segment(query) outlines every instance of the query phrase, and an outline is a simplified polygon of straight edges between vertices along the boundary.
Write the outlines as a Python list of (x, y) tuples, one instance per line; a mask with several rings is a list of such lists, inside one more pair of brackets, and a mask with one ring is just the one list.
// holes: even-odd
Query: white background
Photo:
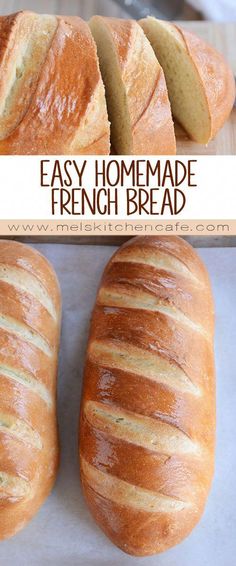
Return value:
[[(177, 217), (166, 214), (162, 218), (171, 219), (178, 218), (191, 220), (198, 219), (236, 219), (236, 156), (191, 156), (191, 159), (197, 159), (196, 169), (197, 173), (196, 180), (199, 187), (190, 189), (185, 187), (187, 202), (182, 212)], [(22, 219), (32, 220), (36, 219), (47, 220), (54, 218), (63, 218), (59, 215), (51, 216), (51, 188), (40, 188), (40, 157), (32, 156), (1, 156), (0, 181), (0, 218), (9, 220)], [(94, 162), (97, 157), (87, 157), (88, 162), (85, 172), (84, 185), (89, 194), (94, 178)], [(126, 216), (125, 189), (120, 188), (122, 196), (119, 200), (121, 204), (119, 211), (119, 219), (140, 219), (138, 215)], [(101, 217), (88, 214), (84, 216), (63, 216), (64, 220), (77, 220), (85, 218), (102, 219), (114, 218), (106, 215)], [(82, 164), (84, 158), (79, 156), (76, 160), (78, 164)], [(187, 161), (189, 157), (179, 156), (178, 159)], [(100, 158), (108, 161), (113, 158), (104, 156)], [(143, 219), (152, 219), (151, 216), (142, 215)], [(126, 162), (130, 162), (131, 158), (126, 156)], [(152, 218), (161, 220), (160, 215)], [(65, 162), (65, 158), (61, 157), (61, 163)], [(142, 155), (139, 159), (146, 159)], [(55, 160), (54, 156), (48, 159)], [(170, 160), (174, 163), (175, 157)], [(167, 158), (162, 158), (163, 163)], [(118, 160), (123, 158), (114, 157)], [(70, 159), (69, 155), (66, 159)], [(74, 155), (71, 159), (75, 159)]]

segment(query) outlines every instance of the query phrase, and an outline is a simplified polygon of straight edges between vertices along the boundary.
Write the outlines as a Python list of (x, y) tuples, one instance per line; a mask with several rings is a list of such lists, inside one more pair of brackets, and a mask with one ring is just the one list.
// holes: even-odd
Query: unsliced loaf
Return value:
[(193, 249), (181, 239), (173, 237), (142, 237), (133, 239), (120, 248), (111, 259), (103, 275), (92, 318), (87, 354), (81, 411), (80, 432), (80, 461), (83, 490), (90, 509), (96, 521), (115, 544), (127, 553), (142, 556), (161, 552), (178, 543), (190, 533), (202, 515), (212, 478), (214, 465), (215, 395), (213, 345), (213, 305), (208, 276), (205, 267)]
[(164, 75), (162, 70), (149, 43), (139, 25), (135, 21), (95, 16), (90, 21), (90, 27), (97, 45), (101, 71), (105, 87), (109, 118), (111, 123), (111, 145), (116, 154), (174, 154), (176, 150), (174, 131)]
[(98, 63), (95, 44), (87, 24), (78, 17), (64, 17), (40, 15), (25, 11), (0, 18), (0, 154), (108, 154), (110, 147), (110, 137), (104, 90)]
[(222, 56), (202, 39), (174, 24), (149, 17), (139, 22), (152, 45), (158, 59), (164, 71), (172, 110), (174, 116), (184, 128), (191, 138), (197, 142), (207, 144), (223, 125), (231, 112), (235, 97), (235, 84), (232, 72)]
[(49, 493), (54, 483), (58, 464), (58, 440), (56, 416), (56, 383), (60, 325), (60, 312), (61, 306), (60, 293), (56, 276), (52, 268), (43, 256), (30, 247), (11, 241), (0, 241), (0, 419), (0, 539), (8, 538), (24, 527), (37, 511)]

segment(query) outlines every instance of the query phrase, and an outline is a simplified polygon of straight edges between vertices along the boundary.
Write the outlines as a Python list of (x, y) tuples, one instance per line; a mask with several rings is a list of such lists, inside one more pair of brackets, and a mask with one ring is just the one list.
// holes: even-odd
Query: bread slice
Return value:
[(184, 128), (190, 137), (197, 142), (207, 144), (222, 126), (230, 114), (235, 98), (235, 85), (232, 72), (221, 55), (204, 41), (193, 34), (173, 24), (156, 19), (151, 16), (139, 22), (151, 44), (164, 71), (168, 89), (173, 115)]
[(110, 132), (106, 106), (105, 93), (99, 67), (95, 43), (87, 23), (77, 17), (46, 16), (26, 11), (0, 18), (0, 154), (108, 154), (110, 150)]
[(174, 154), (176, 150), (174, 131), (164, 74), (156, 58), (152, 48), (141, 28), (135, 21), (93, 16), (89, 24), (97, 46), (101, 72), (105, 87), (109, 119), (111, 123), (111, 144), (116, 154)]

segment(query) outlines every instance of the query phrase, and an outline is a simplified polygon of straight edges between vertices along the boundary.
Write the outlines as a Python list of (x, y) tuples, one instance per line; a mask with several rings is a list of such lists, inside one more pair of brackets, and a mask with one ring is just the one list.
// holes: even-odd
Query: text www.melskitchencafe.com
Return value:
[(15, 234), (19, 235), (26, 234), (51, 234), (60, 235), (85, 233), (98, 234), (121, 233), (130, 235), (140, 233), (151, 234), (160, 232), (179, 233), (230, 233), (232, 230), (230, 223), (221, 223), (208, 221), (200, 222), (191, 221), (188, 225), (188, 222), (172, 221), (167, 221), (162, 223), (146, 222), (128, 222), (124, 221), (120, 222), (112, 221), (81, 221), (77, 223), (68, 222), (58, 223), (54, 221), (49, 223), (8, 223), (5, 227), (6, 234)]

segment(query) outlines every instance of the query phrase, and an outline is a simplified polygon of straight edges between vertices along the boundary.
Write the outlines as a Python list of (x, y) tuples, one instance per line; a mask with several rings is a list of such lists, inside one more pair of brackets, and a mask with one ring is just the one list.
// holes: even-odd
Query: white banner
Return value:
[(71, 156), (0, 156), (0, 195), (1, 201), (0, 216), (1, 220), (12, 219), (63, 219), (67, 220), (100, 219), (142, 220), (175, 219), (236, 219), (236, 156), (183, 156), (173, 157), (127, 156), (123, 157), (85, 156), (81, 157)]

